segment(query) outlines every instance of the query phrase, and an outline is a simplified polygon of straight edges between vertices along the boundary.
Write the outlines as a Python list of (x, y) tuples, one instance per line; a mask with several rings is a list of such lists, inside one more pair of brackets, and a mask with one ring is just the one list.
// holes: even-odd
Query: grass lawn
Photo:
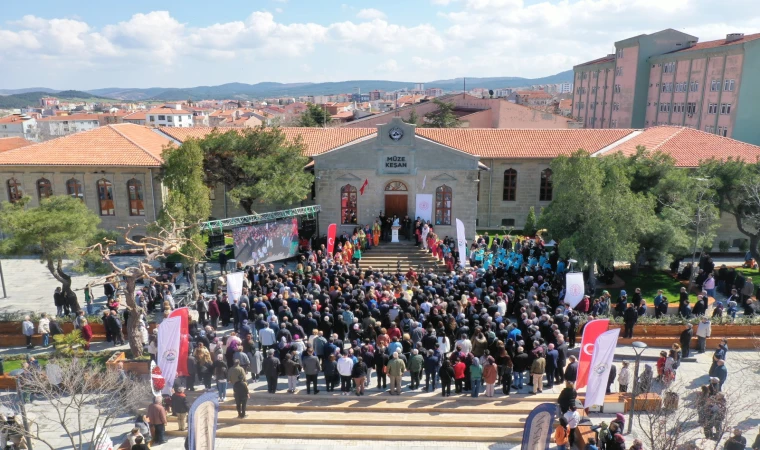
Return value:
[[(752, 277), (754, 282), (760, 281), (760, 273), (757, 269), (753, 269), (741, 267), (736, 267), (735, 270), (737, 273), (741, 273), (746, 277)], [(719, 268), (719, 266), (716, 267)]]
[[(659, 289), (662, 289), (664, 294), (668, 299), (668, 303), (678, 303), (682, 284), (663, 271), (646, 268), (641, 268), (637, 277), (633, 277), (630, 270), (620, 270), (616, 271), (616, 275), (620, 277), (625, 283), (625, 289), (630, 299), (636, 287), (641, 288), (642, 295), (646, 301), (651, 304)], [(616, 300), (620, 293), (620, 289), (609, 290), (613, 300)]]

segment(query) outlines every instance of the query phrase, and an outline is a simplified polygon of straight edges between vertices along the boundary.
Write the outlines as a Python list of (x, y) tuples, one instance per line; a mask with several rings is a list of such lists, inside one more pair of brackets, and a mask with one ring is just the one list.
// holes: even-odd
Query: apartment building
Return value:
[(98, 114), (72, 114), (70, 115), (61, 115), (42, 118), (37, 121), (40, 136), (42, 140), (51, 139), (57, 137), (93, 129), (100, 126), (100, 119)]
[(146, 115), (147, 119), (147, 125), (157, 127), (192, 127), (194, 123), (193, 120), (193, 111), (184, 110), (181, 104), (175, 104), (177, 105), (164, 106), (153, 108), (148, 111)]
[(760, 34), (730, 33), (723, 39), (699, 43), (697, 37), (668, 29), (653, 34), (636, 36), (615, 43), (616, 53), (574, 67), (573, 115), (588, 128), (641, 128), (662, 125), (685, 126), (755, 144), (760, 143), (760, 130), (756, 125), (756, 110), (760, 94), (760, 86), (750, 82), (742, 83), (743, 79), (749, 80), (760, 75)]

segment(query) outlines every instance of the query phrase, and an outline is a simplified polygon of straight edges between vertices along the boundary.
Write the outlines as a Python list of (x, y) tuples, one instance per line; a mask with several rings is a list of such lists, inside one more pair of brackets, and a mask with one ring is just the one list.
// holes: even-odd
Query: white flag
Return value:
[(466, 252), (466, 243), (465, 228), (463, 222), (458, 218), (456, 219), (457, 235), (457, 240), (459, 256), (459, 263), (460, 267), (465, 268)]
[(579, 272), (574, 272), (572, 273), (567, 273), (566, 278), (566, 291), (564, 299), (564, 302), (569, 304), (574, 309), (583, 298), (585, 291), (583, 276), (583, 273)]
[(596, 339), (594, 346), (592, 361), (590, 366), (584, 406), (586, 408), (596, 405), (603, 405), (609, 376), (620, 331), (620, 328), (606, 331)]
[(424, 221), (429, 222), (432, 220), (432, 212), (433, 198), (432, 194), (416, 194), (416, 206), (415, 215)]
[(158, 338), (157, 355), (158, 363), (165, 381), (165, 385), (162, 391), (164, 394), (171, 395), (174, 381), (176, 377), (179, 355), (181, 328), (181, 317), (171, 317), (163, 320), (158, 328)]
[(235, 301), (239, 300), (242, 294), (243, 283), (244, 277), (244, 272), (235, 272), (233, 273), (229, 273), (226, 275), (227, 279), (227, 288), (228, 300), (231, 304)]
[(422, 186), (422, 190), (424, 190), (426, 185), (426, 174), (423, 179)]

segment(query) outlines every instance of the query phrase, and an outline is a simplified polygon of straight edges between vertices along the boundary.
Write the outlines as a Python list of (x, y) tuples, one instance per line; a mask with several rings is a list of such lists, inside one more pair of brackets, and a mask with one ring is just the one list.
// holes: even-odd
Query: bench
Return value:
[(581, 424), (575, 429), (574, 442), (575, 447), (579, 449), (585, 449), (586, 445), (591, 437), (592, 438), (597, 439), (597, 433), (592, 430), (592, 425), (585, 424)]

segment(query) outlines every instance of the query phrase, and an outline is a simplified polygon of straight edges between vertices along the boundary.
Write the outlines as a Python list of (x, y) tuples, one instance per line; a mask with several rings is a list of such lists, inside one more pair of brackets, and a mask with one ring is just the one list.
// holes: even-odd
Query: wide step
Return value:
[[(429, 441), (509, 442), (520, 442), (522, 438), (522, 428), (495, 427), (489, 428), (472, 428), (464, 426), (453, 427), (441, 426), (416, 427), (380, 426), (366, 425), (361, 428), (361, 438), (365, 440), (386, 441), (406, 440)], [(310, 439), (344, 439), (352, 433), (352, 429), (342, 425), (316, 424), (318, 425), (293, 424), (281, 425), (274, 427), (268, 424), (237, 424), (228, 426), (220, 425), (217, 431), (217, 438), (297, 438), (302, 439), (306, 437)], [(174, 430), (166, 433), (173, 436), (181, 436), (187, 433)]]
[[(220, 410), (218, 418), (218, 424), (301, 424), (397, 426), (461, 426), (463, 422), (463, 415), (426, 411), (419, 411), (411, 409), (406, 412), (393, 414), (378, 412), (335, 411), (327, 409), (317, 414), (301, 411), (273, 411), (264, 406), (263, 408), (247, 408), (247, 418), (239, 419), (235, 410)], [(499, 427), (520, 428), (524, 425), (525, 416), (516, 414), (501, 414), (494, 413), (477, 415), (477, 420), (467, 422), (467, 427), (493, 428), (497, 423)], [(169, 420), (176, 423), (176, 417)]]

